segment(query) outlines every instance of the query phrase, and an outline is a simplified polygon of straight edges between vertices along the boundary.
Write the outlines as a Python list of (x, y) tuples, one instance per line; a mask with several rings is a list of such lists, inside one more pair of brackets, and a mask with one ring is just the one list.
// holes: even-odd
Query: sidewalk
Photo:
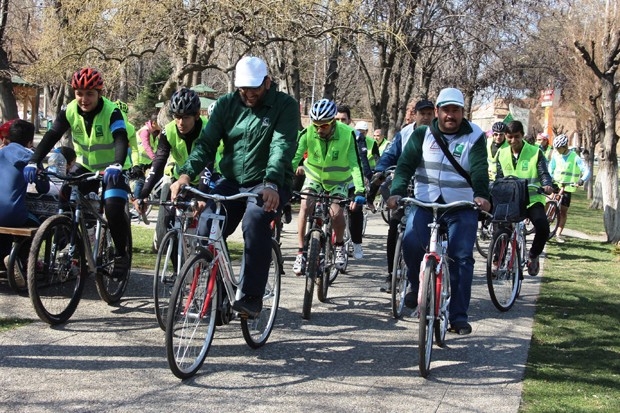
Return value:
[[(485, 263), (478, 255), (470, 311), (473, 334), (466, 336), (448, 335), (446, 348), (434, 347), (431, 375), (426, 380), (418, 374), (417, 323), (408, 312), (402, 320), (395, 320), (391, 315), (389, 295), (379, 292), (385, 273), (385, 237), (388, 227), (378, 214), (371, 216), (367, 230), (364, 259), (350, 262), (350, 272), (338, 276), (325, 304), (314, 300), (311, 321), (300, 317), (304, 285), (303, 279), (294, 276), (291, 269), (296, 248), (294, 222), (285, 226), (283, 245), (286, 275), (282, 278), (282, 296), (275, 328), (266, 346), (254, 351), (245, 344), (237, 321), (217, 329), (211, 350), (203, 367), (195, 377), (184, 382), (175, 378), (167, 367), (163, 333), (156, 325), (151, 296), (151, 273), (134, 270), (126, 298), (117, 306), (108, 306), (98, 299), (92, 279), (88, 279), (86, 294), (73, 317), (67, 324), (52, 328), (38, 320), (24, 327), (0, 333), (0, 410), (15, 412), (83, 411), (96, 412), (224, 411), (241, 412), (517, 412), (521, 397), (522, 381), (531, 335), (531, 328), (541, 277), (526, 277), (520, 299), (508, 313), (499, 313), (489, 300), (485, 276)], [(1, 279), (0, 284), (0, 315), (37, 319), (28, 298), (15, 295)]]

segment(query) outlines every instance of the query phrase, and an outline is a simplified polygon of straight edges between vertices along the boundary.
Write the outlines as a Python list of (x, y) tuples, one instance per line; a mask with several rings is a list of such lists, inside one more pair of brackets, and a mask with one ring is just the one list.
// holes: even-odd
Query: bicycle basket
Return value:
[(514, 177), (507, 177), (495, 180), (491, 192), (491, 196), (493, 208), (493, 220), (503, 222), (518, 222), (526, 218), (527, 214), (527, 207), (529, 203), (528, 185), (526, 179), (521, 179)]

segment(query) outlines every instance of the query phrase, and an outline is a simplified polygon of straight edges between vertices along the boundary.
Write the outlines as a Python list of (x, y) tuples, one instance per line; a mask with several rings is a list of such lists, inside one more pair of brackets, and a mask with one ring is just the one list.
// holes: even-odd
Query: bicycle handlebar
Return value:
[(488, 212), (482, 210), (479, 205), (472, 201), (457, 201), (446, 204), (431, 202), (430, 203), (421, 201), (415, 198), (409, 197), (403, 197), (397, 202), (401, 206), (405, 206), (413, 204), (421, 207), (428, 208), (435, 210), (445, 210), (453, 208), (464, 207), (470, 207), (476, 210), (481, 211), (490, 216)]
[(219, 202), (235, 200), (246, 198), (256, 198), (260, 196), (255, 193), (247, 192), (243, 192), (236, 194), (227, 196), (216, 194), (209, 194), (201, 191), (188, 185), (182, 185), (180, 189), (180, 193), (187, 191), (206, 199), (215, 200), (213, 201)]
[(47, 171), (41, 171), (40, 174), (48, 176), (53, 176), (61, 180), (72, 182), (79, 181), (102, 180), (103, 175), (102, 171), (87, 172), (79, 175), (62, 175), (55, 172)]

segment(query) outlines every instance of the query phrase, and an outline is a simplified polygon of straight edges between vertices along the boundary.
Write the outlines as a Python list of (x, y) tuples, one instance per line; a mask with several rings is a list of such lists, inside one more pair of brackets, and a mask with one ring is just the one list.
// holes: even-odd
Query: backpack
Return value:
[(527, 207), (529, 203), (528, 183), (526, 179), (521, 179), (512, 176), (498, 179), (492, 185), (491, 192), (493, 221), (508, 222), (519, 222), (527, 217)]

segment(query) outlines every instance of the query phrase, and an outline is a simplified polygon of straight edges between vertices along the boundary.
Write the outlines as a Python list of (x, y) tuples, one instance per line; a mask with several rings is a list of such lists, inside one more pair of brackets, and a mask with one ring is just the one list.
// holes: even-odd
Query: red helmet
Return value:
[(75, 72), (72, 78), (71, 85), (73, 89), (90, 89), (103, 90), (103, 79), (100, 73), (96, 70), (92, 68), (86, 67)]

